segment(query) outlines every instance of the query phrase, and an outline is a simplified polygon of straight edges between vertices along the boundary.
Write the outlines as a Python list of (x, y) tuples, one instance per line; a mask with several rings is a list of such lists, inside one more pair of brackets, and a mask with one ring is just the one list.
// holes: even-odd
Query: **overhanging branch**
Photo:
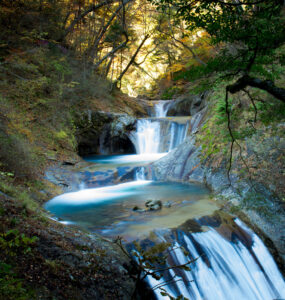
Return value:
[(270, 94), (272, 95), (279, 100), (283, 102), (285, 102), (285, 89), (277, 87), (274, 84), (271, 80), (262, 80), (258, 78), (250, 77), (249, 75), (245, 75), (240, 78), (233, 84), (227, 86), (227, 91), (228, 91), (233, 94), (238, 92), (244, 89), (248, 86), (254, 87), (266, 91)]

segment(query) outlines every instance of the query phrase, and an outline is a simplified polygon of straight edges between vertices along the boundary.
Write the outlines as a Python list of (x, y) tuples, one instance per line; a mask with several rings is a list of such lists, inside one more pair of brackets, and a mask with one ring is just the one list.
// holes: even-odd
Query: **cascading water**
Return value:
[(164, 100), (163, 101), (159, 101), (155, 102), (154, 107), (155, 113), (155, 117), (162, 118), (167, 116), (168, 109), (170, 104), (173, 101), (171, 100), (167, 100), (169, 101)]
[(147, 119), (141, 119), (137, 121), (137, 130), (136, 134), (137, 144), (137, 153), (139, 154), (152, 153), (159, 153), (160, 139), (160, 123), (156, 121), (154, 121)]
[[(258, 236), (236, 218), (235, 226), (244, 233), (240, 235), (223, 227), (218, 229), (213, 225), (199, 223), (200, 227), (207, 225), (209, 231), (191, 233), (181, 229), (168, 230), (163, 228), (173, 228), (178, 226), (193, 215), (206, 215), (213, 212), (212, 204), (203, 205), (203, 198), (193, 201), (198, 192), (186, 190), (180, 186), (178, 190), (169, 183), (164, 183), (164, 195), (157, 184), (151, 181), (145, 181), (145, 170), (142, 166), (136, 173), (137, 181), (91, 189), (83, 189), (77, 192), (60, 195), (47, 203), (46, 208), (57, 215), (66, 224), (80, 224), (91, 230), (101, 230), (101, 233), (118, 229), (120, 234), (120, 229), (130, 223), (128, 231), (122, 231), (123, 236), (127, 232), (134, 234), (138, 239), (138, 230), (144, 231), (147, 222), (150, 228), (162, 228), (163, 233), (158, 235), (162, 241), (170, 242), (174, 247), (170, 249), (165, 272), (161, 272), (162, 277), (159, 281), (148, 275), (147, 279), (158, 299), (170, 299), (161, 295), (158, 287), (163, 287), (167, 293), (173, 297), (183, 296), (193, 300), (269, 300), (285, 298), (285, 283), (272, 257)], [(202, 112), (192, 117), (190, 124), (190, 118), (166, 118), (168, 105), (159, 102), (155, 104), (156, 117), (137, 120), (137, 130), (131, 138), (136, 146), (137, 154), (133, 157), (116, 157), (121, 162), (147, 162), (151, 156), (152, 161), (161, 157), (182, 143), (187, 136), (189, 126), (193, 134), (198, 130), (202, 117)], [(162, 207), (161, 211), (152, 211), (134, 212), (132, 208), (136, 205), (143, 207), (150, 198), (171, 204)], [(176, 267), (197, 258), (190, 266), (191, 272)], [(180, 195), (175, 205), (171, 202), (177, 196), (179, 190)], [(181, 247), (190, 252), (187, 255)], [(157, 219), (157, 224), (150, 218)]]
[[(258, 236), (244, 225), (240, 220), (236, 219), (235, 223), (244, 233), (250, 241), (250, 244), (246, 244), (245, 240), (233, 234), (235, 241), (230, 241), (224, 238), (218, 231), (213, 228), (206, 232), (196, 233), (192, 234), (177, 230), (177, 236), (174, 240), (174, 250), (169, 252), (168, 267), (173, 267), (178, 265), (182, 265), (194, 259), (199, 258), (189, 265), (190, 271), (175, 268), (165, 271), (162, 278), (158, 280), (148, 276), (148, 282), (152, 286), (158, 299), (168, 299), (161, 295), (158, 287), (161, 286), (173, 297), (183, 296), (193, 300), (267, 300), (280, 299), (285, 297), (285, 283), (271, 255)], [(190, 254), (186, 256), (181, 247), (182, 247)], [(166, 239), (161, 235), (160, 237), (164, 242)]]
[(186, 138), (189, 126), (189, 122), (186, 123), (186, 125), (184, 124), (173, 123), (175, 122), (171, 123), (171, 140), (169, 150), (170, 151), (174, 149), (182, 143), (185, 139)]
[[(167, 153), (175, 148), (184, 141), (187, 135), (188, 130), (189, 126), (189, 121), (187, 118), (186, 123), (183, 117), (181, 118), (178, 117), (174, 120), (166, 118), (170, 102), (172, 101), (155, 101), (154, 106), (155, 118), (149, 118), (139, 119), (137, 122), (137, 130), (131, 138), (134, 143), (136, 148), (136, 152), (140, 155), (151, 154), (161, 154), (160, 158)], [(140, 167), (136, 173), (136, 180), (145, 180), (144, 171), (144, 167)], [(184, 122), (181, 122), (180, 119), (183, 119)]]

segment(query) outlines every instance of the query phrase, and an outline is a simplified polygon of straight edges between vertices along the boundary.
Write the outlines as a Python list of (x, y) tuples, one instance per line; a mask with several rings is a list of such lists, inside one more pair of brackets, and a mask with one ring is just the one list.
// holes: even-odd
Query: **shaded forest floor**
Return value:
[(0, 259), (0, 299), (121, 299), (125, 297), (130, 298), (129, 294), (133, 287), (133, 283), (123, 265), (127, 266), (128, 262), (125, 256), (116, 245), (95, 235), (90, 235), (47, 219), (44, 215), (26, 209), (20, 201), (0, 195), (0, 219), (1, 223), (0, 232), (0, 246), (1, 250)]
[(60, 188), (44, 180), (45, 169), (52, 164), (60, 164), (66, 161), (75, 162), (79, 160), (75, 135), (76, 131), (74, 120), (82, 113), (92, 110), (135, 115), (144, 113), (141, 107), (131, 98), (117, 90), (110, 92), (110, 83), (94, 75), (84, 74), (79, 61), (71, 54), (62, 53), (60, 49), (48, 45), (24, 49), (14, 49), (1, 64), (0, 87), (0, 225), (0, 299), (113, 299), (130, 298), (129, 294), (133, 287), (133, 282), (124, 266), (128, 262), (118, 247), (102, 238), (67, 227), (49, 219), (41, 206), (48, 199), (61, 192)]

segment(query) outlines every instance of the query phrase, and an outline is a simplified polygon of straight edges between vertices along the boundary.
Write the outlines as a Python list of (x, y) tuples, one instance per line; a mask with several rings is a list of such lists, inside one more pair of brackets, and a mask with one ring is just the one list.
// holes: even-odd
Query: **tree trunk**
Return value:
[(110, 60), (107, 65), (105, 72), (105, 77), (106, 79), (110, 70), (110, 68), (114, 58), (114, 56), (111, 56)]
[(122, 72), (118, 78), (115, 82), (116, 83), (120, 81), (128, 70), (131, 65), (135, 62), (136, 57), (144, 44), (149, 37), (149, 35), (146, 35), (142, 41), (134, 54), (126, 67)]
[(123, 2), (124, 3), (120, 5), (113, 14), (107, 23), (102, 29), (100, 34), (99, 35), (96, 39), (92, 48), (90, 56), (93, 58), (94, 58), (95, 54), (98, 49), (99, 44), (107, 30), (118, 13), (122, 8), (124, 6), (128, 3), (134, 0), (127, 0)]

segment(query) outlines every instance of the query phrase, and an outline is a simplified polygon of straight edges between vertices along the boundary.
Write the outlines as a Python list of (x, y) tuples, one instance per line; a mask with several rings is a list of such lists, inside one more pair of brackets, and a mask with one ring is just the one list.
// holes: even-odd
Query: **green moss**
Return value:
[(38, 239), (36, 236), (31, 237), (31, 238), (25, 235), (24, 233), (20, 233), (19, 230), (15, 229), (11, 229), (3, 233), (0, 233), (0, 248), (7, 256), (7, 258), (15, 256), (21, 254), (26, 254), (30, 253), (32, 249), (31, 250), (32, 245), (34, 245)]
[(17, 197), (19, 201), (20, 201), (23, 206), (23, 208), (33, 211), (35, 211), (39, 208), (39, 204), (34, 200), (31, 198), (29, 194), (25, 191), (24, 191), (20, 193), (19, 193)]
[(180, 88), (176, 86), (172, 86), (172, 87), (167, 88), (163, 93), (161, 98), (164, 100), (169, 100), (173, 99), (173, 96), (178, 94), (181, 93), (181, 88)]
[(250, 209), (255, 211), (262, 216), (267, 219), (272, 219), (277, 217), (272, 210), (272, 208), (270, 204), (266, 199), (264, 195), (259, 194), (253, 191), (249, 191), (246, 195), (241, 202), (241, 208)]

